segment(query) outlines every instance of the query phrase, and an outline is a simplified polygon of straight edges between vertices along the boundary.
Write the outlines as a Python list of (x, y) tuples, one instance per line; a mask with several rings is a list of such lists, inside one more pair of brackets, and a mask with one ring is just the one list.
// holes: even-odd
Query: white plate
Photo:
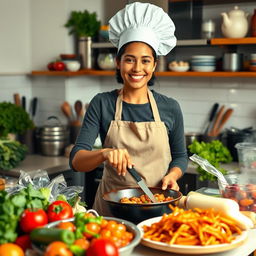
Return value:
[[(241, 235), (238, 235), (235, 240), (233, 240), (230, 244), (228, 243), (217, 245), (201, 246), (179, 245), (169, 245), (165, 243), (154, 241), (153, 241), (149, 239), (142, 238), (141, 243), (145, 246), (163, 251), (171, 252), (179, 254), (189, 254), (200, 255), (210, 253), (216, 253), (230, 250), (235, 248), (239, 246), (245, 242), (248, 236), (248, 232), (244, 231)], [(160, 217), (156, 217), (146, 220), (142, 222), (137, 225), (139, 229), (143, 232), (143, 227), (144, 225), (149, 226), (154, 223), (159, 222), (162, 217), (161, 215)]]

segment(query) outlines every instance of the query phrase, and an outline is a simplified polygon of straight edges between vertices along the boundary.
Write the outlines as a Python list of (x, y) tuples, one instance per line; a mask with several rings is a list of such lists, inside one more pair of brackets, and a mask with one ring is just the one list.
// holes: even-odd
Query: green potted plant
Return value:
[(97, 18), (97, 14), (95, 12), (91, 13), (89, 11), (85, 10), (83, 11), (72, 11), (70, 16), (66, 24), (65, 23), (65, 27), (69, 29), (69, 34), (71, 34), (75, 35), (78, 40), (78, 49), (79, 53), (82, 57), (82, 65), (83, 67), (88, 69), (92, 68), (91, 51), (92, 37), (95, 36), (100, 29), (101, 23)]
[(91, 37), (95, 36), (98, 31), (99, 31), (101, 23), (97, 19), (97, 15), (95, 12), (91, 13), (86, 10), (82, 11), (72, 11), (70, 16), (66, 24), (65, 23), (65, 27), (70, 29), (69, 34), (73, 34), (77, 36), (78, 38), (83, 37)]
[(3, 137), (7, 137), (8, 134), (13, 134), (18, 135), (22, 134), (28, 130), (28, 129), (32, 129), (34, 128), (34, 124), (32, 120), (30, 118), (28, 113), (21, 107), (9, 102), (0, 102), (0, 138)]
[[(9, 170), (16, 167), (25, 157), (28, 151), (28, 147), (17, 140), (17, 135), (23, 134), (28, 130), (34, 128), (34, 123), (30, 118), (27, 112), (21, 107), (9, 102), (0, 102), (0, 169)], [(12, 138), (10, 138), (9, 134), (13, 134)]]

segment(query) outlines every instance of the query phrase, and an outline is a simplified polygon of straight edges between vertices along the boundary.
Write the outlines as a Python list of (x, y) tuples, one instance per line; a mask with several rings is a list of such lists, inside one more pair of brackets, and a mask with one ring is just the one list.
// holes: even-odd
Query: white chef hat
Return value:
[(136, 41), (144, 42), (151, 46), (155, 51), (157, 55), (165, 55), (169, 53), (175, 46), (177, 41), (175, 35), (174, 37), (175, 26), (173, 22), (167, 13), (163, 11), (163, 9), (150, 3), (146, 3), (134, 2), (134, 3), (126, 5), (126, 7), (118, 12), (110, 19), (109, 24), (109, 39), (111, 43), (119, 49), (125, 44), (129, 42)]

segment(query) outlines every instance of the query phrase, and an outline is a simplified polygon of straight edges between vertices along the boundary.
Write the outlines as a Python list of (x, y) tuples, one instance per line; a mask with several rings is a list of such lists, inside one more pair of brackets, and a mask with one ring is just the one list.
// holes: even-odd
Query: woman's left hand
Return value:
[(168, 187), (174, 190), (179, 190), (179, 184), (178, 186), (177, 181), (182, 175), (182, 170), (181, 172), (180, 168), (174, 167), (174, 168), (170, 170), (170, 171), (162, 180), (162, 190), (166, 190)]

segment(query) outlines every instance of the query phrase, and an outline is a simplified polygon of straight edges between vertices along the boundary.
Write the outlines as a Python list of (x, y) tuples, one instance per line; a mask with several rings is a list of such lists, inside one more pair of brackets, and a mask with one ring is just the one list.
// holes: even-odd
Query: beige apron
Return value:
[[(149, 100), (153, 114), (154, 121), (150, 122), (139, 122), (121, 121), (122, 111), (123, 93), (121, 91), (117, 99), (116, 105), (115, 120), (111, 121), (110, 125), (104, 144), (104, 148), (114, 148), (127, 149), (130, 155), (135, 168), (144, 179), (147, 185), (152, 187), (161, 186), (161, 180), (167, 173), (169, 164), (171, 160), (171, 155), (167, 130), (165, 124), (161, 121), (156, 103), (151, 91), (149, 89), (148, 92)], [(102, 198), (103, 194), (112, 190), (138, 186), (129, 173), (127, 173), (125, 177), (117, 175), (117, 171), (105, 162), (103, 176), (97, 191), (93, 208), (101, 215), (106, 216), (111, 216), (111, 215), (106, 204)]]

